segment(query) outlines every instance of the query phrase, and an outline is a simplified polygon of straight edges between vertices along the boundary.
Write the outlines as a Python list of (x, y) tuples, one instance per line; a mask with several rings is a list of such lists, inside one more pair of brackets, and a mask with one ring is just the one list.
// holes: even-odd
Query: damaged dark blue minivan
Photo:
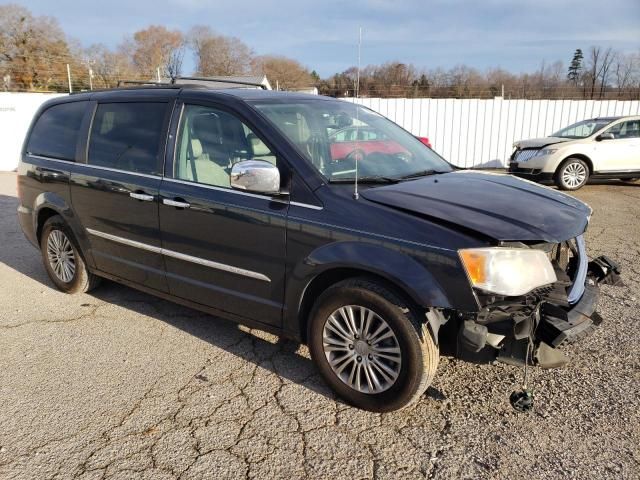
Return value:
[(390, 411), (415, 402), (434, 378), (441, 348), (467, 360), (498, 360), (520, 365), (560, 366), (567, 360), (558, 348), (587, 334), (599, 322), (596, 310), (599, 284), (617, 282), (617, 266), (604, 256), (590, 261), (584, 239), (592, 209), (571, 196), (510, 176), (457, 170), (412, 135), (382, 116), (356, 104), (329, 98), (244, 88), (214, 89), (177, 79), (172, 84), (140, 86), (77, 94), (47, 102), (37, 113), (25, 141), (19, 168), (19, 220), (28, 239), (40, 249), (45, 268), (55, 286), (68, 293), (87, 292), (106, 278), (200, 310), (306, 343), (324, 379), (344, 400), (367, 410)]

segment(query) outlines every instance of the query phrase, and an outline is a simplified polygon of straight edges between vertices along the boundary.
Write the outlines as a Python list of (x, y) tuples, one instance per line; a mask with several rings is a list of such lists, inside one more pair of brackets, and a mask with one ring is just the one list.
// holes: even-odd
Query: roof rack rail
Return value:
[(135, 80), (118, 80), (117, 87), (119, 87), (122, 85), (143, 85), (158, 86), (171, 87), (171, 84), (166, 82), (151, 81)]
[(203, 81), (220, 83), (235, 84), (241, 85), (258, 87), (264, 90), (267, 89), (265, 85), (261, 83), (250, 82), (237, 80), (220, 79), (203, 77), (185, 77), (179, 76), (171, 78), (171, 84), (177, 84), (177, 81), (182, 80)]

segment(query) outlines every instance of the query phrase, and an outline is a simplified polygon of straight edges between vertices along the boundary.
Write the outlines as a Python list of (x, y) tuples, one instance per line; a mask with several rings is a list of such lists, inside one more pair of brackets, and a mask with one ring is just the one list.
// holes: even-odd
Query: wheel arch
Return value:
[(325, 271), (319, 274), (311, 280), (305, 289), (301, 299), (298, 314), (298, 323), (301, 340), (306, 343), (308, 330), (308, 318), (315, 301), (320, 294), (332, 286), (345, 280), (356, 278), (363, 278), (383, 286), (391, 291), (407, 302), (418, 306), (417, 299), (412, 297), (408, 292), (382, 275), (360, 268), (354, 268), (336, 267)]
[(580, 153), (573, 153), (564, 157), (558, 164), (554, 172), (554, 175), (557, 175), (560, 169), (565, 163), (568, 160), (572, 158), (576, 158), (581, 160), (585, 162), (589, 170), (589, 176), (593, 175), (594, 171), (593, 161), (587, 155)]
[(36, 199), (34, 203), (33, 214), (33, 229), (39, 248), (43, 227), (48, 220), (55, 215), (60, 216), (70, 229), (89, 268), (94, 268), (95, 263), (90, 252), (90, 244), (82, 226), (70, 206), (63, 197), (52, 192), (42, 192)]
[(50, 206), (44, 206), (38, 210), (36, 217), (36, 227), (35, 225), (36, 238), (38, 242), (40, 246), (42, 231), (45, 223), (52, 217), (60, 214), (59, 212)]
[[(322, 247), (298, 264), (290, 276), (285, 297), (286, 307), (283, 322), (283, 330), (293, 337), (306, 342), (308, 317), (315, 301), (320, 294), (332, 285), (349, 278), (364, 277), (379, 283), (417, 307), (455, 308), (445, 290), (425, 266), (406, 254), (380, 246), (355, 242), (342, 242)], [(470, 310), (474, 310), (473, 298), (469, 298), (467, 305)], [(460, 296), (455, 302), (460, 303)]]

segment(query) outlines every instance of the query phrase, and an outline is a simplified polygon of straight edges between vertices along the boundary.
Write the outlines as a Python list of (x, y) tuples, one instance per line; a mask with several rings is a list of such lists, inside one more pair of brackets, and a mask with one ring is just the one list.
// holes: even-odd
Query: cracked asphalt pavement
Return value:
[(133, 478), (165, 479), (233, 478), (348, 478), (478, 478), (509, 479), (552, 478), (640, 478), (640, 354), (638, 345), (640, 289), (640, 185), (615, 182), (587, 186), (575, 195), (595, 208), (587, 238), (590, 255), (607, 254), (621, 263), (625, 287), (603, 287), (599, 310), (605, 321), (593, 335), (566, 350), (572, 360), (565, 369), (530, 372), (537, 402), (533, 413), (515, 414), (507, 398), (520, 385), (522, 370), (504, 365), (477, 365), (442, 357), (434, 383), (418, 404), (397, 413), (374, 414), (354, 409), (337, 400), (321, 380), (304, 346), (221, 320), (107, 281), (91, 294), (71, 296), (55, 291), (41, 264), (39, 253), (25, 240), (16, 219), (15, 174), (0, 174), (0, 469), (0, 479)]

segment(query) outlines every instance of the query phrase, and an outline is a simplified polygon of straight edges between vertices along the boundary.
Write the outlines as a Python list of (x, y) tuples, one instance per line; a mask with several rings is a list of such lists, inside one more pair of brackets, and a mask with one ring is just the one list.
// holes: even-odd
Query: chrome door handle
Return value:
[(189, 208), (190, 204), (186, 202), (179, 201), (168, 199), (163, 199), (163, 204), (179, 208)]
[(130, 197), (138, 200), (145, 201), (153, 201), (155, 196), (142, 193), (138, 193), (130, 192)]

